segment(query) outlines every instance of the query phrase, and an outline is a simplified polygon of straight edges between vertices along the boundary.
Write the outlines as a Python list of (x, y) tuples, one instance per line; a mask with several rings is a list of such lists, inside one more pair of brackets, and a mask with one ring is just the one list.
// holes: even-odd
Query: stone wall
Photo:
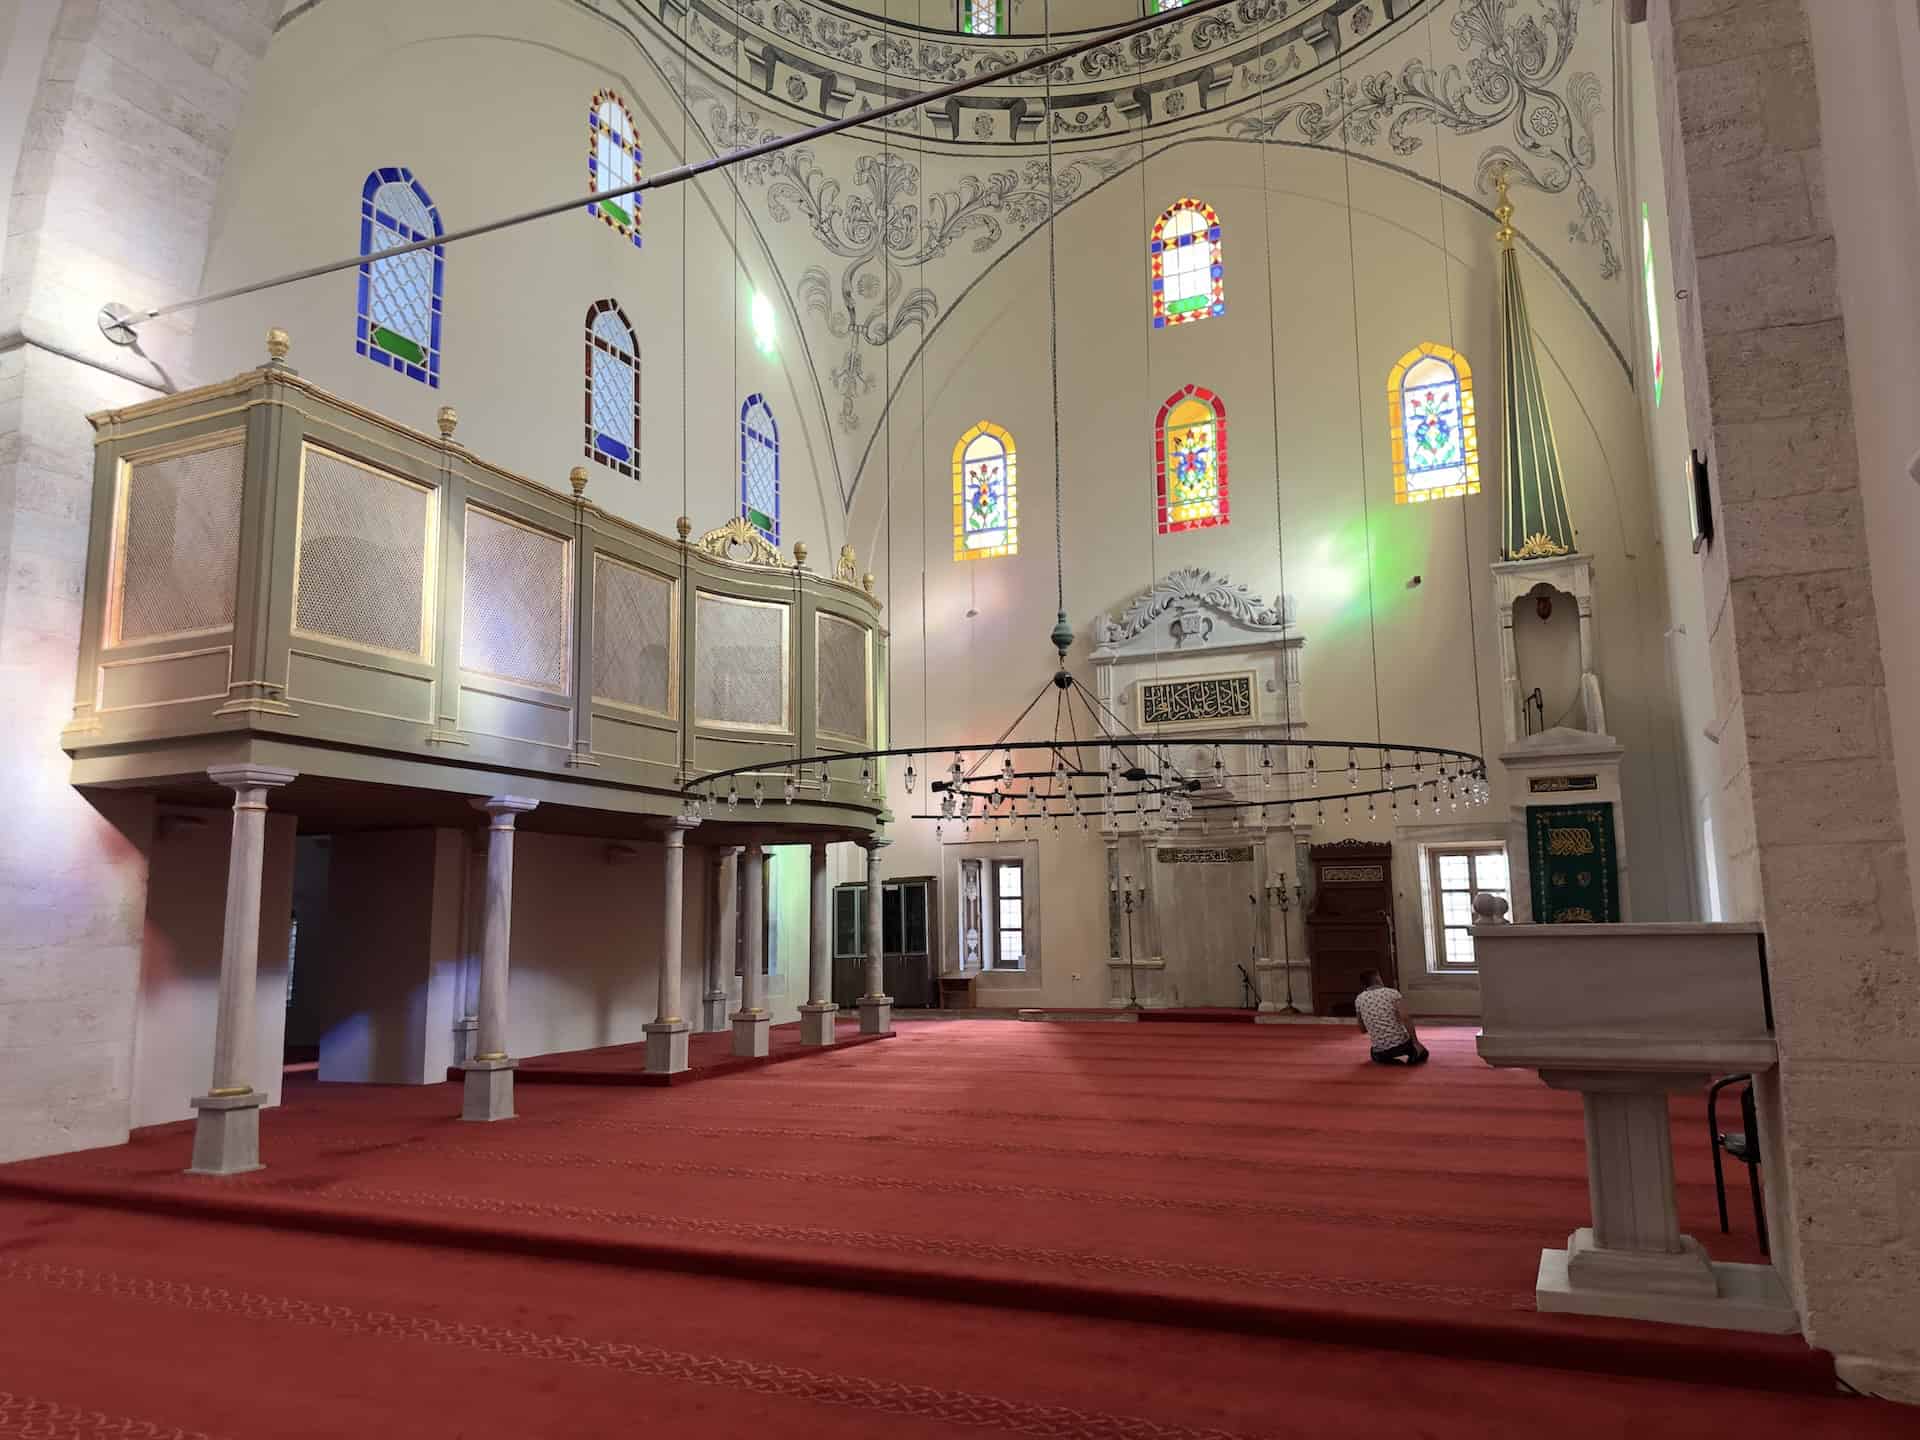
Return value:
[[(1844, 1377), (1863, 1387), (1920, 1401), (1920, 1165), (1920, 972), (1861, 479), (1847, 333), (1855, 317), (1842, 302), (1820, 93), (1803, 0), (1654, 0), (1650, 11), (1676, 278), (1692, 299), (1681, 319), (1692, 442), (1709, 456), (1718, 536), (1703, 558), (1718, 716), (1731, 916), (1764, 919), (1781, 1056), (1778, 1081), (1763, 1099), (1777, 1260), (1792, 1282), (1811, 1342), (1836, 1354)], [(1827, 84), (1853, 87), (1859, 77), (1835, 72)], [(1911, 374), (1866, 382), (1911, 384)]]
[[(18, 143), (0, 152), (0, 179), (9, 184), (8, 231), (0, 271), (0, 735), (0, 782), (11, 804), (0, 840), (0, 1099), (0, 1159), (112, 1143), (127, 1134), (151, 814), (150, 801), (84, 798), (70, 787), (58, 736), (72, 706), (93, 470), (87, 411), (145, 400), (176, 378), (184, 330), (155, 327), (134, 353), (107, 344), (94, 317), (107, 298), (152, 304), (191, 293), (199, 284), (215, 188), (277, 4), (264, 0), (64, 0), (51, 27), (14, 26), (10, 38), (45, 35), (23, 127), (0, 132)], [(9, 79), (31, 62), (11, 48), (3, 72)]]

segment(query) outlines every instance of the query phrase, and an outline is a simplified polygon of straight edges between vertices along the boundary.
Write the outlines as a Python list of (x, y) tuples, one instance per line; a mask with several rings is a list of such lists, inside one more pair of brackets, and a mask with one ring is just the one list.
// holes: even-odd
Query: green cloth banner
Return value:
[(1617, 922), (1621, 919), (1612, 805), (1608, 802), (1582, 805), (1527, 808), (1527, 824), (1533, 919), (1537, 923)]

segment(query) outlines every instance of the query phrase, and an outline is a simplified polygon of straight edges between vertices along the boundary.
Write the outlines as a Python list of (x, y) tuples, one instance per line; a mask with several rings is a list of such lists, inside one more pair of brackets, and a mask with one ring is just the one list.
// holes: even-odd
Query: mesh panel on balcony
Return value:
[(602, 554), (595, 557), (593, 601), (593, 691), (595, 698), (664, 714), (670, 713), (671, 678), (672, 581)]
[(423, 619), (429, 574), (428, 526), (433, 494), (428, 488), (309, 446), (303, 459), (294, 629), (356, 646), (425, 658), (428, 639)]
[(868, 680), (866, 658), (867, 628), (837, 615), (822, 612), (817, 615), (816, 646), (817, 684), (816, 727), (821, 733), (865, 743), (868, 736)]
[(569, 685), (570, 617), (569, 542), (562, 537), (511, 522), (477, 507), (467, 507), (461, 663), (465, 669), (533, 687), (563, 692)]
[(785, 643), (788, 609), (785, 604), (749, 602), (701, 592), (697, 597), (695, 674), (697, 719), (706, 723), (757, 728), (786, 728), (787, 722), (785, 699)]
[(234, 622), (237, 563), (245, 444), (238, 440), (215, 447), (129, 465), (124, 499), (123, 547), (115, 612), (119, 616), (113, 643), (128, 643), (184, 633), (227, 628)]

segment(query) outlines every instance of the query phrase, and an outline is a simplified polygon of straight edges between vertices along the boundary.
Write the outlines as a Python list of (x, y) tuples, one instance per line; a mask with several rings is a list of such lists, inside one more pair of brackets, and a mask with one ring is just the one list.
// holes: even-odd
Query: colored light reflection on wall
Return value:
[(776, 350), (777, 335), (775, 310), (771, 301), (763, 294), (755, 291), (750, 302), (750, 322), (755, 346), (763, 355), (772, 356)]

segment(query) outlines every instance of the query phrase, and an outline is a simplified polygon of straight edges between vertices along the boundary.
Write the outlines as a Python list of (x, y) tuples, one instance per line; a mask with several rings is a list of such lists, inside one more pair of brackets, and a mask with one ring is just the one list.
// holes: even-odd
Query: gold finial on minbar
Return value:
[(877, 598), (876, 587), (876, 576), (871, 573), (865, 573), (862, 577), (861, 584), (862, 588), (869, 597)]
[(277, 327), (268, 329), (266, 337), (266, 345), (270, 358), (270, 364), (274, 366), (283, 365), (290, 350), (290, 338), (287, 331)]
[(794, 560), (796, 567), (804, 567), (809, 551), (805, 542), (796, 542), (793, 547)]
[(676, 520), (676, 529), (682, 543), (686, 543), (692, 531), (692, 523), (689, 517), (683, 515)]
[(585, 466), (576, 466), (571, 469), (569, 476), (569, 482), (573, 495), (577, 500), (583, 499), (589, 482), (589, 473)]
[(1496, 170), (1494, 180), (1498, 201), (1493, 214), (1500, 224), (1495, 236), (1504, 249), (1511, 249), (1516, 233), (1511, 223), (1514, 212), (1509, 190), (1509, 166), (1503, 163)]
[(443, 405), (437, 412), (437, 424), (443, 443), (452, 443), (459, 419), (457, 409), (451, 405)]

